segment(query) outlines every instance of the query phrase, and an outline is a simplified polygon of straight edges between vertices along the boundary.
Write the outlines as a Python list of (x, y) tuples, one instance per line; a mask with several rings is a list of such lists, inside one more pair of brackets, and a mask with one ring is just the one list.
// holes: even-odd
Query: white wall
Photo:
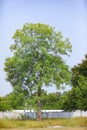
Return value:
[[(87, 111), (83, 111), (79, 110), (72, 112), (74, 111), (70, 112), (66, 112), (59, 110), (43, 110), (42, 113), (43, 118), (69, 118), (82, 117), (80, 116), (85, 117), (87, 117)], [(14, 118), (12, 119), (17, 118), (21, 118), (21, 116), (25, 116), (26, 118), (30, 118), (35, 119), (37, 114), (36, 112), (32, 110), (33, 111), (27, 110), (23, 111), (25, 110), (13, 110), (15, 111), (1, 112), (0, 113), (0, 118), (8, 118), (10, 119)]]

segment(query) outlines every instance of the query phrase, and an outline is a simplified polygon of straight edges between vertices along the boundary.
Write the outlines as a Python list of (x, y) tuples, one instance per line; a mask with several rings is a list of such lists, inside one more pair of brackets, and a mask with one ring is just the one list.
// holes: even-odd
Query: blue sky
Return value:
[[(9, 83), (6, 81), (5, 80), (6, 75), (4, 71), (3, 71), (5, 59), (6, 57), (11, 56), (11, 53), (9, 49), (10, 45), (14, 43), (13, 42), (12, 37), (16, 30), (16, 29), (20, 29), (24, 23), (28, 22), (29, 23), (41, 23), (48, 24), (56, 28), (57, 31), (61, 31), (64, 37), (65, 38), (69, 37), (70, 41), (72, 45), (72, 51), (71, 56), (66, 60), (67, 64), (71, 67), (79, 63), (84, 57), (84, 56), (87, 52), (87, 0), (0, 0), (0, 42), (1, 40), (0, 56), (0, 96), (3, 96), (9, 93), (12, 89), (10, 83)], [(55, 89), (51, 89), (51, 91), (55, 91)]]

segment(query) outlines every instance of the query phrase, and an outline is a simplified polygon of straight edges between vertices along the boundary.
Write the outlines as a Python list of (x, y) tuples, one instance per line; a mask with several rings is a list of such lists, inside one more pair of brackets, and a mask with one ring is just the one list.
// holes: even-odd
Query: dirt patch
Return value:
[(64, 128), (64, 126), (50, 126), (47, 128)]
[(49, 126), (47, 130), (49, 130), (51, 127), (51, 129), (62, 130), (87, 130), (87, 127), (75, 127), (63, 126)]

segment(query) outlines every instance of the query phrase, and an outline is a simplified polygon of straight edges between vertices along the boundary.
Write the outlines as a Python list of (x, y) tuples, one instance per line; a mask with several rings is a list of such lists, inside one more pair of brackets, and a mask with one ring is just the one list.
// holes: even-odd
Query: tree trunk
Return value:
[(39, 86), (38, 90), (38, 94), (37, 107), (37, 120), (40, 120), (38, 121), (42, 120), (42, 116), (41, 107), (41, 88)]

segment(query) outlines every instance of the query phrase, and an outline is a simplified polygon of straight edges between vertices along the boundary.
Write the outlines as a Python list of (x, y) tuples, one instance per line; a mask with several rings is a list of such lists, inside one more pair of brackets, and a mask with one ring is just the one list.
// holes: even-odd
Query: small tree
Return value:
[(34, 92), (38, 93), (37, 94), (37, 112), (38, 110), (37, 119), (40, 120), (41, 120), (42, 117), (41, 112), (41, 98), (42, 88), (45, 84), (45, 86), (49, 86), (53, 84), (55, 84), (57, 88), (60, 88), (60, 85), (63, 84), (68, 84), (69, 82), (70, 75), (69, 71), (69, 67), (66, 64), (63, 59), (63, 56), (68, 56), (68, 53), (71, 52), (71, 45), (68, 39), (64, 40), (63, 39), (61, 32), (56, 32), (54, 28), (48, 25), (37, 23), (39, 24), (35, 24), (29, 23), (31, 24), (26, 23), (21, 30), (17, 30), (13, 37), (15, 44), (13, 44), (10, 48), (13, 53), (13, 56), (6, 59), (5, 64), (5, 70), (7, 73), (7, 81), (8, 81), (12, 84), (13, 88), (19, 91), (26, 91), (30, 94), (32, 94)]

